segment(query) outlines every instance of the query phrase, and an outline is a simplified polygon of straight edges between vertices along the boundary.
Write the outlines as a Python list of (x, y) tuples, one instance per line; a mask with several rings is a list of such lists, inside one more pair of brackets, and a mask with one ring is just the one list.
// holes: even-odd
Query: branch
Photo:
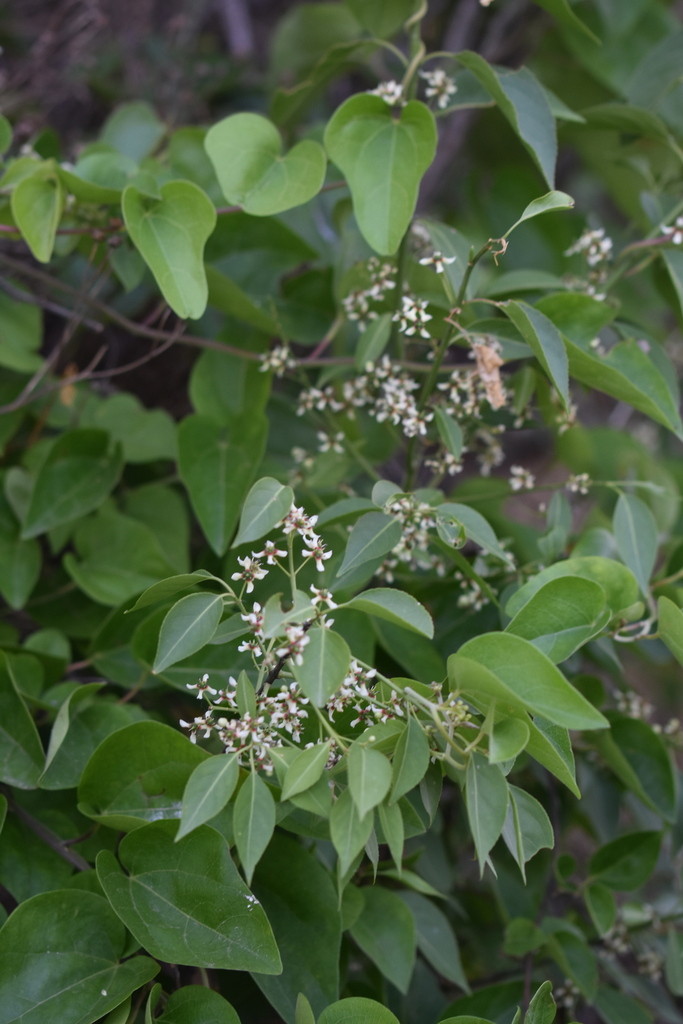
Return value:
[[(38, 306), (69, 320), (73, 315), (74, 311), (22, 289), (16, 288), (7, 280), (0, 277), (0, 289), (10, 296), (18, 301)], [(104, 329), (103, 325), (96, 321), (81, 317), (81, 322), (92, 330), (99, 333)]]
[(14, 799), (9, 787), (1, 786), (2, 790), (7, 798), (9, 807), (27, 827), (61, 857), (78, 870), (90, 870), (91, 866), (79, 853), (70, 849), (66, 841), (61, 839), (58, 835), (46, 826), (17, 803)]

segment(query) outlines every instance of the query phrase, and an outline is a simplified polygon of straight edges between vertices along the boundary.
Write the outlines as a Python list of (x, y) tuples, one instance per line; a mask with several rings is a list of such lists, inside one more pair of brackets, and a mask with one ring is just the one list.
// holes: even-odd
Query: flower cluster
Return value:
[[(295, 744), (301, 741), (301, 730), (308, 715), (306, 706), (309, 702), (301, 693), (296, 683), (283, 684), (275, 694), (255, 695), (256, 713), (245, 712), (239, 715), (237, 696), (237, 681), (230, 676), (228, 687), (220, 691), (205, 686), (209, 677), (203, 676), (199, 684), (203, 689), (199, 696), (209, 692), (216, 698), (204, 716), (195, 719), (190, 723), (180, 719), (180, 725), (190, 731), (190, 739), (195, 742), (200, 731), (206, 739), (215, 733), (223, 745), (225, 753), (237, 753), (241, 764), (247, 765), (253, 760), (256, 768), (263, 768), (269, 775), (273, 769), (270, 752), (274, 748), (283, 746), (287, 734)], [(187, 684), (188, 689), (200, 689), (196, 684)], [(228, 712), (235, 717), (225, 717)]]
[(390, 81), (382, 82), (373, 90), (367, 90), (368, 94), (381, 97), (389, 106), (404, 105), (403, 93), (401, 84), (391, 79)]
[(459, 571), (454, 572), (454, 578), (460, 582), (461, 586), (461, 592), (457, 600), (457, 607), (470, 610), (477, 612), (490, 603), (489, 598), (485, 595), (480, 586), (475, 580), (466, 577)]
[(455, 82), (442, 68), (437, 68), (431, 71), (420, 71), (419, 73), (426, 83), (425, 96), (428, 98), (435, 98), (439, 109), (445, 109), (449, 103), (450, 97), (457, 92), (457, 87)]
[(294, 369), (297, 364), (291, 353), (289, 346), (285, 344), (277, 345), (268, 352), (261, 355), (260, 360), (261, 362), (260, 371), (263, 372), (273, 371), (277, 377), (282, 377), (288, 369)]
[(612, 239), (606, 236), (604, 228), (593, 230), (586, 229), (579, 238), (566, 250), (565, 255), (569, 256), (580, 253), (584, 254), (590, 267), (594, 267), (609, 260), (612, 254), (613, 244)]
[(678, 216), (672, 226), (661, 225), (660, 229), (663, 234), (669, 237), (670, 242), (675, 245), (679, 245), (683, 244), (683, 216)]
[(351, 728), (361, 725), (371, 725), (377, 722), (385, 722), (398, 717), (404, 717), (405, 711), (404, 704), (396, 693), (392, 692), (387, 700), (381, 700), (376, 692), (377, 670), (364, 668), (353, 658), (348, 672), (341, 686), (326, 706), (329, 720), (334, 722), (334, 714), (339, 714), (352, 706), (357, 715), (350, 723)]
[(427, 300), (419, 300), (407, 295), (402, 295), (402, 307), (391, 318), (399, 323), (399, 331), (407, 336), (412, 336), (416, 334), (423, 339), (430, 340), (431, 337), (425, 326), (433, 317), (426, 312)]
[(442, 558), (429, 552), (430, 535), (429, 531), (436, 527), (436, 516), (434, 510), (428, 504), (419, 501), (412, 495), (404, 495), (389, 502), (385, 507), (385, 511), (400, 522), (402, 533), (401, 538), (377, 572), (378, 577), (389, 583), (393, 583), (395, 570), (401, 565), (414, 569), (433, 569), (441, 576), (446, 572)]
[(535, 477), (530, 471), (523, 467), (518, 465), (513, 465), (510, 469), (509, 485), (512, 491), (531, 490), (535, 485)]
[(568, 479), (565, 485), (566, 489), (572, 493), (583, 495), (587, 495), (591, 485), (591, 481), (588, 473), (581, 473), (579, 474), (571, 474)]
[(347, 320), (358, 322), (360, 328), (365, 328), (368, 322), (374, 319), (379, 315), (377, 310), (371, 308), (370, 303), (380, 303), (385, 299), (386, 293), (396, 288), (395, 273), (395, 266), (389, 262), (382, 262), (376, 257), (371, 257), (367, 263), (367, 269), (370, 275), (371, 282), (370, 287), (350, 292), (341, 302)]
[(634, 691), (628, 691), (616, 695), (617, 708), (624, 714), (631, 718), (645, 721), (649, 720), (654, 710), (653, 706), (646, 700)]

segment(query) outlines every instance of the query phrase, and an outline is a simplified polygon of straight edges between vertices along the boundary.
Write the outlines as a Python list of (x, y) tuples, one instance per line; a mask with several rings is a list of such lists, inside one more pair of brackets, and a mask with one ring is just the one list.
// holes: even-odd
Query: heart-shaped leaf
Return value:
[(11, 208), (15, 222), (36, 259), (46, 264), (51, 258), (57, 229), (64, 207), (65, 193), (53, 161), (48, 161), (35, 172), (20, 182), (12, 193)]
[(204, 246), (216, 223), (215, 208), (203, 190), (189, 181), (171, 181), (160, 187), (161, 200), (147, 197), (133, 185), (127, 186), (122, 199), (122, 210), (127, 229), (133, 242), (152, 272), (164, 298), (179, 317), (194, 319), (201, 317), (207, 307), (208, 289), (203, 260)]
[(324, 139), (328, 155), (344, 174), (352, 194), (354, 212), (361, 232), (373, 249), (386, 256), (395, 253), (407, 229), (414, 211), (421, 178), (433, 160), (437, 138), (434, 118), (430, 110), (420, 101), (410, 101), (401, 111), (400, 118), (395, 118), (393, 110), (380, 97), (364, 94), (351, 97), (335, 113), (326, 128)]
[(239, 113), (224, 119), (210, 129), (205, 140), (205, 148), (216, 172), (222, 190), (228, 202), (240, 205), (245, 212), (258, 216), (269, 216), (306, 203), (318, 193), (324, 181), (326, 160), (323, 148), (314, 140), (305, 140), (295, 145), (286, 155), (282, 156), (282, 139), (276, 127), (265, 117), (251, 113)]

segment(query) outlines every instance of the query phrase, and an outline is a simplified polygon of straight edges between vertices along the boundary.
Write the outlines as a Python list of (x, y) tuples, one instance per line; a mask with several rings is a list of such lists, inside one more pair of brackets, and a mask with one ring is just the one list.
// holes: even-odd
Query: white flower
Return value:
[(444, 257), (440, 251), (436, 250), (431, 256), (420, 258), (419, 263), (426, 266), (433, 265), (436, 273), (440, 274), (444, 272), (445, 265), (449, 265), (456, 261), (456, 257)]
[[(268, 565), (275, 565), (278, 558), (284, 558), (287, 556), (287, 552), (277, 548), (276, 542), (267, 540), (262, 551), (258, 552), (252, 552), (252, 557), (259, 559), (265, 558)], [(254, 604), (254, 608), (258, 607)]]
[(436, 97), (438, 109), (445, 109), (448, 105), (450, 97), (456, 93), (457, 87), (454, 80), (446, 74), (444, 70), (439, 67), (431, 71), (420, 71), (420, 75), (427, 83), (425, 94), (427, 98)]
[(313, 535), (303, 537), (304, 543), (309, 550), (303, 549), (302, 554), (303, 558), (308, 558), (312, 557), (315, 561), (317, 570), (322, 573), (324, 570), (323, 562), (331, 557), (333, 553), (331, 550), (325, 550), (325, 546), (318, 535), (312, 534)]
[(683, 242), (683, 215), (676, 218), (673, 226), (669, 226), (661, 225), (660, 229), (662, 233), (670, 237), (670, 241), (675, 245), (681, 245)]
[(399, 322), (399, 331), (410, 337), (417, 332), (423, 339), (430, 339), (430, 334), (423, 326), (431, 320), (432, 316), (426, 313), (427, 300), (417, 300), (405, 294), (402, 298), (402, 309), (394, 314), (392, 319)]
[(367, 90), (368, 94), (378, 96), (391, 106), (404, 104), (401, 84), (392, 80), (380, 83), (374, 90)]
[(318, 516), (316, 515), (308, 516), (302, 507), (297, 507), (293, 504), (290, 510), (282, 521), (282, 530), (285, 535), (296, 532), (304, 538), (314, 536), (314, 528), (317, 522)]
[(593, 267), (610, 259), (613, 246), (612, 239), (605, 235), (604, 227), (596, 230), (585, 230), (576, 242), (566, 250), (565, 255), (569, 256), (578, 253), (584, 253), (589, 266)]
[(578, 493), (582, 495), (588, 494), (589, 488), (591, 483), (589, 473), (571, 474), (565, 486), (572, 493)]
[(248, 594), (253, 592), (254, 588), (254, 580), (261, 580), (268, 574), (268, 570), (262, 568), (257, 558), (248, 556), (242, 558), (237, 558), (238, 564), (242, 566), (242, 571), (233, 573), (231, 577), (232, 581), (243, 580), (246, 582), (246, 591)]
[(291, 369), (296, 367), (296, 360), (292, 357), (290, 349), (286, 344), (276, 346), (268, 352), (262, 354), (260, 358), (261, 362), (260, 371), (265, 372), (272, 370), (278, 377), (282, 377), (287, 369)]
[(310, 589), (314, 596), (311, 599), (311, 604), (315, 606), (320, 602), (326, 605), (328, 609), (332, 610), (337, 608), (338, 606), (334, 601), (329, 590), (325, 588), (319, 589), (312, 585), (311, 584)]
[(253, 605), (253, 612), (241, 615), (242, 620), (248, 623), (255, 636), (262, 636), (263, 630), (263, 616), (260, 603), (255, 602)]
[(310, 642), (310, 638), (303, 627), (298, 625), (287, 625), (285, 628), (286, 642), (283, 646), (276, 650), (276, 654), (280, 658), (290, 657), (296, 665), (300, 666), (303, 662), (303, 648)]
[(322, 431), (318, 431), (317, 436), (319, 440), (318, 450), (322, 453), (330, 451), (340, 454), (344, 454), (344, 448), (342, 442), (345, 436), (343, 432), (338, 432), (332, 435), (329, 435)]
[(533, 474), (522, 466), (515, 465), (511, 467), (509, 483), (510, 487), (513, 491), (528, 490), (534, 488), (535, 480)]
[(196, 684), (186, 684), (186, 688), (193, 690), (197, 690), (197, 699), (201, 699), (205, 693), (209, 693), (211, 695), (216, 695), (217, 690), (208, 685), (209, 675), (205, 673)]

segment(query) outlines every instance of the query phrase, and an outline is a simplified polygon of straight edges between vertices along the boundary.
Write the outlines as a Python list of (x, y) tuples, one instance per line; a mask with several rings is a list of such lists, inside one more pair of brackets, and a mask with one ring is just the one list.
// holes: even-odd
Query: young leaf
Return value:
[(653, 831), (644, 831), (626, 834), (601, 846), (591, 858), (589, 864), (590, 876), (613, 889), (630, 891), (642, 887), (655, 869), (662, 841), (662, 833)]
[(519, 331), (536, 356), (556, 388), (566, 409), (568, 402), (568, 359), (562, 336), (553, 322), (537, 309), (525, 303), (510, 300), (502, 305), (503, 310)]
[(424, 607), (411, 595), (403, 591), (389, 588), (375, 588), (364, 591), (345, 604), (345, 608), (352, 608), (394, 623), (414, 632), (430, 638), (434, 636), (434, 627), (431, 617)]
[(557, 153), (557, 141), (555, 123), (545, 92), (533, 74), (526, 67), (516, 71), (492, 67), (482, 56), (470, 51), (462, 51), (456, 55), (462, 65), (472, 71), (478, 80), (488, 91), (537, 164), (550, 188), (554, 187), (555, 164)]
[(275, 803), (269, 788), (255, 771), (251, 771), (238, 793), (235, 803), (233, 822), (235, 841), (247, 882), (250, 884), (254, 869), (270, 841), (275, 825), (276, 814)]
[(377, 807), (377, 812), (384, 842), (388, 845), (391, 855), (395, 863), (399, 877), (401, 876), (404, 841), (404, 827), (402, 814), (398, 803), (390, 804), (383, 802)]
[(463, 445), (463, 434), (460, 425), (447, 413), (442, 408), (438, 407), (435, 411), (435, 419), (438, 432), (442, 442), (448, 451), (458, 460), (461, 456)]
[(525, 1024), (553, 1024), (556, 1014), (556, 1005), (552, 995), (552, 983), (549, 981), (545, 981), (536, 992), (530, 1002), (524, 1020)]
[(126, 611), (132, 612), (152, 604), (162, 601), (199, 583), (209, 579), (216, 579), (213, 575), (205, 570), (197, 570), (196, 572), (179, 574), (168, 578), (157, 583), (146, 589), (140, 596), (132, 607)]
[(363, 819), (369, 811), (383, 800), (391, 786), (392, 767), (388, 759), (380, 752), (370, 747), (364, 741), (358, 740), (351, 745), (348, 754), (348, 772), (349, 788), (358, 813), (359, 818)]
[(356, 806), (348, 787), (340, 795), (334, 803), (330, 815), (330, 832), (332, 841), (339, 858), (339, 869), (342, 876), (346, 873), (356, 856), (364, 847), (369, 837), (373, 827), (373, 816), (369, 813), (362, 819), (358, 814)]
[(649, 582), (657, 555), (658, 539), (657, 525), (650, 509), (642, 500), (631, 494), (623, 493), (619, 496), (614, 512), (613, 523), (614, 533), (619, 553), (638, 581), (642, 594), (649, 594)]
[(319, 780), (325, 768), (331, 747), (331, 739), (324, 743), (316, 744), (312, 747), (297, 752), (287, 770), (282, 788), (281, 800), (284, 801), (307, 790)]
[(470, 828), (474, 842), (482, 876), (489, 852), (501, 834), (506, 819), (509, 797), (508, 785), (502, 772), (498, 766), (489, 764), (481, 755), (474, 753), (470, 756), (466, 773), (465, 792), (465, 800)]
[(293, 665), (295, 676), (304, 694), (318, 707), (322, 707), (342, 683), (348, 671), (351, 657), (350, 651), (346, 642), (341, 635), (327, 628), (315, 627), (309, 632), (310, 640), (304, 649), (302, 665)]
[(405, 995), (408, 988), (414, 966), (416, 946), (415, 923), (412, 913), (397, 894), (375, 884), (364, 889), (365, 904), (362, 912), (350, 930), (353, 939), (386, 977)]
[(160, 187), (161, 199), (149, 198), (131, 184), (125, 189), (122, 199), (122, 210), (127, 229), (133, 242), (152, 272), (162, 294), (175, 313), (182, 319), (198, 319), (206, 310), (208, 291), (203, 259), (204, 246), (216, 223), (215, 208), (202, 189), (188, 181), (170, 181)]
[(604, 936), (613, 926), (616, 920), (617, 906), (612, 890), (606, 885), (600, 882), (595, 882), (586, 886), (583, 893), (585, 902), (592, 921), (599, 935)]
[(11, 202), (12, 216), (36, 260), (47, 264), (51, 258), (57, 230), (63, 211), (65, 199), (64, 189), (53, 162), (49, 161), (41, 166), (32, 174), (19, 183), (12, 193)]
[(196, 652), (209, 643), (219, 623), (223, 609), (223, 599), (221, 595), (210, 593), (194, 593), (180, 599), (167, 613), (162, 623), (153, 668), (154, 673), (158, 673)]
[(239, 775), (239, 763), (236, 754), (216, 755), (196, 766), (184, 789), (180, 825), (175, 838), (176, 842), (199, 826), (211, 820), (223, 809), (230, 799), (236, 787)]
[(390, 339), (392, 318), (390, 313), (385, 313), (370, 322), (359, 337), (355, 358), (355, 363), (358, 370), (363, 372), (368, 362), (376, 362), (383, 353)]
[(420, 783), (428, 768), (430, 754), (429, 745), (423, 729), (413, 716), (409, 716), (407, 726), (401, 734), (396, 747), (392, 763), (392, 787), (389, 801), (392, 805), (404, 795)]
[(246, 213), (258, 216), (269, 216), (306, 203), (318, 193), (324, 181), (326, 166), (325, 152), (318, 142), (308, 139), (298, 143), (282, 157), (282, 141), (279, 131), (266, 117), (252, 113), (238, 113), (225, 118), (209, 129), (204, 144), (228, 203), (240, 205)]
[(524, 750), (529, 740), (530, 734), (529, 725), (521, 719), (509, 717), (496, 722), (492, 729), (489, 742), (489, 764), (498, 764), (514, 759)]
[(151, 955), (171, 963), (231, 970), (252, 970), (268, 974), (280, 972), (282, 967), (274, 937), (263, 909), (242, 880), (233, 864), (225, 838), (208, 826), (202, 826), (176, 844), (174, 840), (176, 825), (170, 822), (157, 821), (136, 829), (124, 838), (119, 848), (121, 863), (129, 874), (124, 874), (112, 853), (103, 850), (97, 857), (98, 877), (108, 899), (125, 925)]
[(390, 552), (401, 539), (401, 526), (396, 518), (380, 512), (369, 512), (358, 520), (351, 531), (342, 564), (337, 573), (338, 577)]
[(556, 664), (565, 660), (575, 651), (604, 628), (610, 617), (604, 591), (595, 581), (580, 577), (567, 576), (548, 581), (519, 611), (507, 626), (505, 631), (529, 640)]
[(238, 532), (231, 546), (235, 547), (259, 539), (279, 524), (291, 508), (294, 496), (292, 489), (269, 477), (264, 477), (256, 482), (249, 491), (243, 506)]
[(309, 1001), (303, 993), (298, 994), (295, 1010), (294, 1024), (316, 1024), (315, 1017)]
[(218, 555), (224, 555), (239, 517), (240, 507), (257, 471), (266, 443), (268, 424), (264, 414), (252, 412), (231, 420), (229, 427), (207, 417), (195, 415), (186, 417), (181, 423), (178, 431), (179, 469), (181, 478), (188, 492), (191, 503), (209, 544)]
[(44, 763), (44, 751), (33, 719), (16, 687), (10, 668), (8, 658), (4, 651), (0, 653), (0, 781), (21, 789), (36, 789), (42, 772)]
[(511, 563), (511, 555), (503, 549), (498, 540), (492, 527), (482, 514), (467, 505), (451, 502), (445, 502), (437, 508), (437, 525), (440, 518), (449, 518), (461, 524), (468, 539), (479, 545), (482, 549), (509, 564)]
[(546, 812), (540, 803), (530, 794), (514, 786), (509, 785), (510, 804), (502, 834), (507, 846), (518, 865), (526, 882), (525, 865), (541, 848), (554, 848), (554, 836), (552, 826)]
[(399, 118), (381, 97), (360, 94), (350, 97), (335, 113), (325, 128), (324, 141), (329, 157), (343, 173), (351, 191), (355, 216), (362, 234), (370, 246), (383, 256), (395, 253), (407, 229), (415, 207), (420, 180), (434, 158), (436, 143), (436, 129), (433, 114), (422, 102), (411, 100), (401, 109)]
[(570, 209), (574, 207), (575, 203), (574, 199), (567, 194), (559, 191), (552, 191), (538, 198), (529, 203), (518, 220), (514, 223), (502, 237), (507, 238), (520, 224), (541, 214), (555, 210)]

